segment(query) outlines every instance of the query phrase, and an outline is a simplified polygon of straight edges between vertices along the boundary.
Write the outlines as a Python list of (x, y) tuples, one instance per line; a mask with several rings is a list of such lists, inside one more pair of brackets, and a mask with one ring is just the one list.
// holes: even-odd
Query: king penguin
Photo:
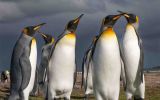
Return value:
[(54, 39), (51, 35), (47, 34), (45, 34), (41, 32), (42, 33), (40, 33), (45, 42), (44, 46), (42, 48), (41, 60), (38, 73), (39, 73), (38, 77), (38, 81), (39, 85), (40, 86), (42, 90), (44, 95), (46, 96), (47, 92), (47, 88), (48, 80), (47, 78), (48, 74), (48, 69), (49, 59), (52, 47), (53, 47), (54, 43)]
[(126, 83), (126, 92), (127, 100), (131, 100), (132, 98), (132, 96), (134, 96), (134, 100), (144, 100), (145, 94), (145, 83), (143, 71), (144, 61), (143, 47), (141, 38), (138, 32), (139, 20), (138, 16), (120, 11), (119, 12), (123, 14), (127, 21), (126, 30), (125, 34), (124, 34), (122, 46), (123, 52), (123, 56), (125, 69)]
[(93, 48), (95, 42), (97, 38), (97, 36), (95, 36), (91, 44), (88, 49), (85, 53), (84, 58), (83, 56), (82, 69), (82, 87), (84, 84), (85, 95), (85, 99), (89, 100), (88, 99), (89, 95), (92, 94), (93, 94), (93, 89), (92, 74), (92, 60), (90, 60), (91, 55)]
[(96, 100), (117, 100), (119, 99), (120, 83), (121, 65), (121, 59), (119, 45), (118, 40), (116, 34), (113, 29), (113, 27), (116, 22), (121, 16), (121, 14), (117, 15), (109, 15), (104, 18), (102, 22), (102, 27), (101, 25), (100, 33), (97, 38), (93, 48), (93, 52), (92, 53), (91, 58), (93, 62), (92, 74), (93, 78), (93, 86), (94, 94), (96, 98)]
[(70, 97), (72, 90), (74, 82), (74, 74), (76, 69), (75, 56), (76, 38), (75, 30), (76, 32), (76, 30), (81, 17), (84, 15), (82, 14), (77, 18), (73, 20), (69, 21), (69, 22), (66, 27), (63, 33), (59, 36), (57, 41), (56, 41), (53, 50), (52, 48), (51, 56), (49, 62), (49, 74), (48, 79), (49, 77), (48, 92), (48, 99), (50, 100), (58, 98), (65, 98), (65, 100), (70, 100)]
[(29, 96), (29, 93), (32, 91), (34, 84), (36, 70), (37, 56), (37, 51), (36, 40), (33, 36), (37, 30), (39, 30), (41, 26), (45, 24), (46, 23), (43, 23), (35, 26), (31, 26), (24, 28), (21, 35), (15, 45), (13, 51), (11, 61), (11, 65), (10, 72), (11, 84), (9, 100), (28, 100)]

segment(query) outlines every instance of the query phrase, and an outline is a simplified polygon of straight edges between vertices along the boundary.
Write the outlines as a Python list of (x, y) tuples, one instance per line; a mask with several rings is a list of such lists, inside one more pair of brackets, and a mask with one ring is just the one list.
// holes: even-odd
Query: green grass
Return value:
[[(146, 94), (145, 92), (146, 96), (145, 100), (160, 100), (160, 86), (158, 87), (153, 87), (155, 88), (147, 87), (146, 88)], [(82, 89), (74, 89), (72, 93), (72, 97), (71, 95), (72, 100), (83, 100), (84, 94), (82, 93), (84, 93)], [(2, 99), (1, 98), (5, 98), (9, 95), (8, 91), (9, 92), (8, 88), (0, 88), (0, 96), (0, 100), (4, 100)], [(120, 92), (120, 98), (119, 96), (120, 99), (118, 100), (126, 100), (124, 91), (123, 90), (122, 88)], [(40, 97), (30, 97), (30, 100), (44, 100), (44, 98), (39, 96)], [(93, 95), (91, 95), (89, 100), (95, 100)]]
[[(146, 90), (146, 96), (145, 100), (160, 100), (160, 87), (155, 88), (151, 88), (147, 87)], [(84, 96), (83, 92), (84, 94), (83, 90), (78, 89), (74, 89), (72, 93), (72, 97), (71, 95), (72, 100), (83, 100)], [(119, 100), (126, 100), (125, 93), (123, 90), (124, 89), (121, 89), (120, 94)], [(30, 97), (30, 100), (42, 100), (45, 98), (39, 97)], [(93, 95), (91, 95), (89, 99), (90, 100), (95, 100)]]

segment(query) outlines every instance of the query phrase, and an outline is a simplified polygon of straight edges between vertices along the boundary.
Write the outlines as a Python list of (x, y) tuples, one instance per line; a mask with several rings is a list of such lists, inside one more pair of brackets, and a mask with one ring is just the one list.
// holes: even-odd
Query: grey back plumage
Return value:
[(143, 84), (143, 74), (144, 60), (144, 53), (142, 40), (139, 34), (135, 28), (135, 31), (138, 39), (138, 43), (140, 50), (140, 56), (139, 63), (138, 67), (140, 71), (140, 75), (139, 75), (136, 77), (140, 76), (141, 77), (141, 81)]
[(49, 97), (47, 96), (48, 94), (48, 78), (47, 80), (48, 76), (48, 71), (49, 57), (51, 56), (51, 52), (53, 48), (53, 43), (49, 43), (51, 44), (47, 44), (42, 47), (41, 61), (40, 64), (38, 71), (38, 80), (39, 86), (45, 93), (46, 91), (45, 97)]
[[(24, 72), (22, 76), (22, 72), (25, 70), (21, 67), (25, 67), (24, 68), (26, 67), (22, 65), (24, 65), (27, 63), (31, 64), (30, 63), (29, 61), (30, 49), (30, 43), (32, 39), (33, 38), (24, 34), (22, 34), (16, 43), (14, 47), (12, 55), (10, 72), (11, 84), (11, 91), (10, 89), (11, 94), (10, 98), (13, 100), (15, 96), (15, 100), (18, 96), (19, 97), (20, 92), (19, 94), (18, 92), (26, 87), (27, 84), (28, 86), (29, 80), (26, 79), (30, 78), (30, 74), (28, 73), (27, 72), (27, 77), (29, 78), (22, 78), (26, 76), (25, 75)], [(26, 65), (27, 68), (27, 70), (31, 70), (30, 69), (31, 66)], [(20, 58), (25, 57), (22, 59)]]
[(43, 46), (42, 49), (41, 60), (39, 68), (39, 72), (38, 79), (39, 83), (43, 82), (46, 74), (46, 68), (48, 67), (49, 59), (49, 58), (53, 44), (47, 44)]

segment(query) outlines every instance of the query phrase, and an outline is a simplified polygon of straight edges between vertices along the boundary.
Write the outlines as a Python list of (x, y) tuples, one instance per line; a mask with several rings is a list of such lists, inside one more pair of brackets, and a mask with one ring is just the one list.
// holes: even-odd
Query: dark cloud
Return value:
[(0, 22), (11, 21), (12, 21), (24, 18), (40, 16), (44, 16), (55, 15), (57, 14), (66, 12), (71, 13), (83, 12), (84, 13), (93, 13), (103, 11), (105, 10), (105, 5), (104, 1), (100, 2), (96, 0), (22, 0), (20, 3), (19, 0), (12, 1), (10, 0), (3, 0), (5, 1), (0, 1), (0, 14), (1, 12), (0, 18)]
[[(81, 64), (82, 58), (85, 51), (89, 45), (92, 39), (99, 31), (101, 23), (102, 18), (109, 14), (116, 14), (117, 10), (121, 10), (134, 13), (139, 16), (140, 20), (140, 24), (139, 33), (143, 40), (145, 51), (145, 66), (154, 66), (160, 64), (156, 59), (160, 59), (160, 55), (158, 55), (160, 50), (160, 24), (159, 15), (160, 17), (159, 8), (160, 0), (149, 1), (143, 0), (0, 0), (0, 58), (0, 65), (9, 66), (10, 55), (15, 42), (21, 32), (22, 28), (28, 25), (32, 25), (37, 24), (42, 22), (46, 22), (48, 24), (42, 28), (42, 32), (43, 31), (56, 37), (63, 31), (65, 26), (67, 22), (73, 18), (78, 16), (82, 13), (86, 14), (82, 19), (78, 27), (77, 34), (77, 47), (76, 51), (79, 67)], [(115, 26), (115, 30), (120, 40), (123, 35), (125, 31), (125, 26), (126, 22), (124, 18), (121, 18)], [(11, 42), (7, 42), (7, 39), (11, 40)], [(42, 42), (41, 38), (39, 44), (41, 44)], [(3, 43), (6, 45), (2, 48)], [(41, 45), (39, 45), (39, 53), (40, 49)]]

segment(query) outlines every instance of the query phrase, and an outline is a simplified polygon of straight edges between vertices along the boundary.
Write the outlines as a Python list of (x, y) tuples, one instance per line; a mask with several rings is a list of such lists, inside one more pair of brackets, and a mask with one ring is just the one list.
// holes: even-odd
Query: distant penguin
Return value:
[(32, 91), (34, 84), (36, 70), (37, 56), (37, 47), (35, 38), (33, 38), (33, 36), (37, 30), (39, 30), (41, 26), (45, 24), (46, 23), (44, 23), (34, 26), (29, 26), (23, 29), (22, 33), (15, 45), (13, 50), (11, 62), (10, 74), (11, 84), (9, 100), (28, 100), (29, 96), (29, 93)]
[(10, 80), (10, 74), (8, 73), (11, 73), (7, 70), (3, 71), (2, 70), (1, 77), (1, 82), (6, 83), (8, 83)]
[(144, 100), (145, 96), (145, 83), (143, 70), (144, 62), (143, 46), (142, 41), (138, 32), (139, 21), (138, 16), (120, 11), (123, 14), (127, 21), (128, 22), (126, 26), (126, 31), (123, 38), (123, 46), (122, 44), (123, 50), (123, 56), (125, 68), (126, 84), (126, 92), (127, 100), (131, 100), (132, 98), (132, 96), (134, 96), (134, 100)]
[(90, 58), (93, 48), (95, 42), (97, 38), (96, 36), (95, 36), (90, 46), (89, 45), (89, 49), (85, 52), (84, 58), (83, 56), (82, 69), (82, 87), (84, 84), (85, 95), (85, 99), (88, 99), (89, 95), (92, 94), (93, 94), (93, 89), (92, 74), (92, 60), (90, 60)]
[(113, 29), (113, 27), (116, 22), (120, 17), (122, 15), (107, 15), (103, 20), (102, 25), (100, 30), (100, 34), (97, 39), (95, 45), (94, 43), (93, 51), (91, 56), (93, 64), (92, 72), (93, 80), (93, 84), (94, 94), (96, 98), (96, 100), (117, 100), (119, 99), (120, 85), (121, 64), (121, 59), (119, 45), (117, 37), (115, 32)]
[(44, 46), (42, 48), (41, 60), (38, 73), (39, 73), (38, 76), (38, 81), (39, 85), (43, 91), (43, 93), (46, 97), (47, 90), (47, 86), (48, 82), (46, 81), (48, 81), (47, 76), (48, 78), (48, 69), (49, 59), (52, 47), (53, 47), (54, 43), (54, 39), (51, 35), (47, 34), (41, 33), (41, 35), (43, 38), (45, 42)]
[(77, 18), (73, 20), (72, 20), (67, 24), (66, 28), (63, 33), (59, 36), (57, 41), (56, 41), (53, 50), (52, 48), (51, 56), (49, 60), (49, 74), (48, 79), (49, 77), (48, 92), (48, 100), (50, 100), (58, 98), (65, 98), (65, 100), (70, 100), (70, 97), (72, 90), (74, 82), (74, 74), (76, 69), (75, 56), (76, 38), (75, 30), (76, 32), (76, 30), (81, 17), (84, 15), (82, 14)]

